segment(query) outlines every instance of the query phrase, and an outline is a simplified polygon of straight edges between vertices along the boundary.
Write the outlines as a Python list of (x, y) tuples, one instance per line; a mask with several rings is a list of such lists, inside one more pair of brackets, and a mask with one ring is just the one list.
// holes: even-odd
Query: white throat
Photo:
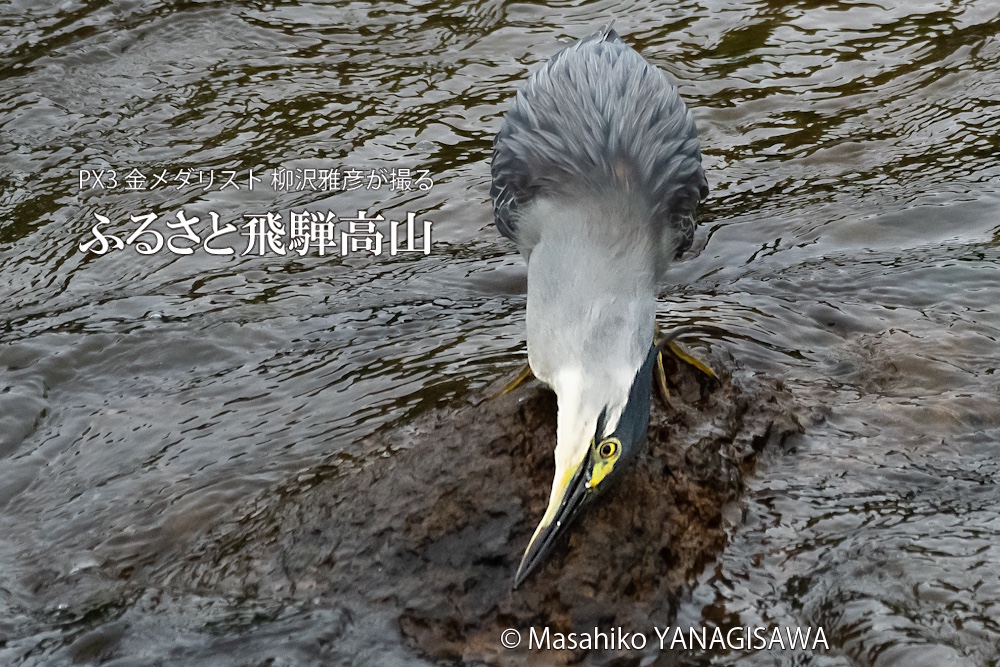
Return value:
[(529, 363), (535, 376), (554, 389), (558, 397), (558, 424), (556, 454), (557, 479), (583, 459), (594, 436), (600, 412), (605, 411), (605, 428), (598, 438), (613, 432), (625, 408), (635, 375), (646, 358), (654, 336), (658, 264), (662, 263), (661, 241), (646, 220), (625, 219), (601, 210), (579, 206), (556, 206), (554, 202), (542, 199), (536, 202), (518, 224), (534, 237), (528, 260), (528, 290), (527, 323)]

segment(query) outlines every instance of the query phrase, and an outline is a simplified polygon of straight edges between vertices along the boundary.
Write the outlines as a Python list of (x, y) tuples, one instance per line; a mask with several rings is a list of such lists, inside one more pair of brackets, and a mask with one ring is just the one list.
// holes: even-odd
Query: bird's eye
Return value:
[(597, 444), (596, 449), (595, 457), (587, 487), (591, 489), (598, 487), (602, 482), (613, 470), (619, 458), (621, 449), (621, 442), (616, 438), (612, 437), (604, 440)]
[(615, 439), (609, 439), (602, 442), (599, 447), (598, 452), (601, 457), (606, 460), (612, 458), (618, 451), (620, 443)]

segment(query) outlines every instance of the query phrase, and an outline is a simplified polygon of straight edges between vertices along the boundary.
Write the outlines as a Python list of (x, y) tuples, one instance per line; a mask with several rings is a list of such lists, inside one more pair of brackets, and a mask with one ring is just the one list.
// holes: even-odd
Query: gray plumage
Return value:
[(679, 255), (691, 246), (697, 204), (709, 193), (701, 162), (699, 143), (693, 119), (666, 76), (625, 43), (609, 26), (557, 53), (547, 64), (535, 72), (517, 95), (494, 142), (491, 189), (496, 224), (501, 233), (524, 247), (523, 240), (519, 240), (518, 218), (521, 211), (536, 195), (575, 197), (580, 194), (613, 191), (641, 198), (649, 206), (651, 223), (671, 228), (675, 253)]
[(495, 140), (492, 165), (494, 210), (498, 230), (517, 244), (529, 267), (526, 319), (529, 364), (534, 375), (557, 393), (558, 413), (555, 473), (548, 506), (529, 544), (514, 580), (518, 585), (550, 553), (557, 538), (592, 499), (616, 480), (635, 457), (647, 431), (652, 377), (658, 350), (654, 342), (657, 294), (661, 275), (673, 257), (691, 246), (697, 204), (708, 193), (694, 120), (662, 72), (645, 61), (608, 27), (563, 50), (533, 74), (516, 97)]

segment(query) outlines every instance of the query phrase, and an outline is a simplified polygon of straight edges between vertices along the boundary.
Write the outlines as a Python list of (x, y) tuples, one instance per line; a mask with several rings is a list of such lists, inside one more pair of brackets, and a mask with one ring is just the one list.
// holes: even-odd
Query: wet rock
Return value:
[[(556, 396), (535, 382), (501, 397), (435, 411), (402, 428), (387, 429), (363, 443), (363, 451), (384, 453), (355, 460), (346, 459), (309, 473), (236, 523), (223, 526), (193, 563), (189, 575), (196, 588), (231, 595), (274, 598), (317, 605), (350, 603), (392, 609), (403, 633), (425, 658), (470, 664), (569, 664), (581, 661), (638, 665), (641, 651), (528, 651), (525, 644), (530, 627), (566, 632), (620, 627), (653, 636), (653, 621), (665, 626), (673, 619), (679, 599), (726, 542), (725, 507), (737, 499), (758, 452), (800, 430), (786, 392), (767, 378), (756, 377), (709, 379), (692, 368), (667, 359), (672, 394), (667, 404), (654, 398), (647, 447), (618, 485), (596, 501), (548, 561), (516, 591), (510, 589), (519, 560), (545, 507), (553, 473), (556, 414)], [(505, 628), (520, 629), (524, 638), (520, 650), (504, 651), (498, 639)], [(727, 363), (715, 358), (716, 369)]]

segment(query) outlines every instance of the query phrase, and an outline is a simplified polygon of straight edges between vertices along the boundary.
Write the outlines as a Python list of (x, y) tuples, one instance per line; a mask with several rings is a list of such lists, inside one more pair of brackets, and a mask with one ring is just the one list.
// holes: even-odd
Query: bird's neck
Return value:
[[(578, 229), (576, 233), (569, 233), (554, 223), (544, 227), (528, 261), (528, 300), (527, 319), (529, 362), (536, 376), (558, 392), (560, 404), (560, 417), (578, 412), (588, 423), (604, 406), (621, 404), (622, 409), (634, 378), (647, 356), (654, 335), (656, 300), (656, 256), (647, 243), (619, 239), (618, 247), (610, 249), (604, 245), (604, 234)], [(586, 228), (594, 221), (575, 219)], [(604, 224), (627, 222), (604, 219)]]
[(567, 474), (575, 463), (584, 459), (603, 411), (609, 432), (616, 427), (627, 405), (636, 377), (649, 355), (654, 334), (658, 269), (662, 256), (656, 229), (638, 206), (610, 207), (583, 199), (576, 202), (538, 200), (519, 224), (529, 242), (527, 323), (529, 363), (536, 377), (551, 386), (558, 395), (557, 474)]

